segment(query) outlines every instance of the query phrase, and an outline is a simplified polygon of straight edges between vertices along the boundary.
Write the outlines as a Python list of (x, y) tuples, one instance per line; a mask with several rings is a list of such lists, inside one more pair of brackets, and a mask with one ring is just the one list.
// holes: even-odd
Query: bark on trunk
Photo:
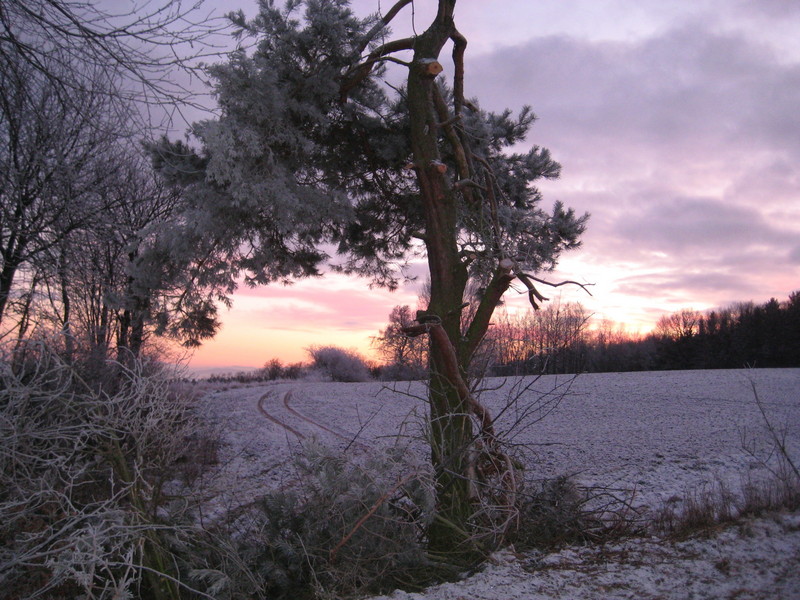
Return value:
[(22, 249), (25, 245), (25, 240), (20, 240), (15, 243), (10, 241), (8, 247), (3, 254), (4, 261), (2, 270), (0, 270), (0, 324), (5, 314), (16, 273), (22, 262)]
[(432, 556), (450, 562), (462, 563), (470, 560), (475, 551), (470, 540), (470, 519), (474, 510), (470, 499), (469, 450), (474, 440), (470, 411), (459, 388), (463, 383), (461, 367), (456, 358), (460, 342), (460, 310), (467, 281), (467, 271), (459, 256), (457, 218), (457, 202), (447, 169), (443, 169), (439, 148), (440, 125), (435, 103), (436, 91), (435, 77), (442, 70), (437, 60), (442, 47), (454, 34), (453, 11), (456, 0), (440, 0), (436, 19), (427, 31), (415, 40), (413, 64), (409, 70), (408, 91), (412, 151), (423, 205), (426, 226), (425, 239), (431, 284), (431, 294), (428, 313), (437, 316), (442, 335), (430, 335), (431, 376), (429, 390), (432, 458), (437, 484), (437, 516), (429, 531), (429, 550)]

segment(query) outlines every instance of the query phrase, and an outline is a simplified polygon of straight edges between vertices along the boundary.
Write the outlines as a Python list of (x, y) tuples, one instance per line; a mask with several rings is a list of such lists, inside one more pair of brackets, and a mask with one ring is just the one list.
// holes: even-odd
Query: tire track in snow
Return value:
[(369, 450), (369, 447), (362, 443), (357, 441), (353, 437), (349, 437), (331, 429), (326, 426), (319, 423), (290, 406), (289, 403), (292, 397), (293, 392), (289, 391), (284, 395), (283, 402), (286, 409), (291, 413), (301, 419), (343, 440), (348, 442), (349, 445), (354, 445), (364, 450)]
[[(304, 434), (275, 417), (264, 409), (263, 402), (269, 397), (274, 396), (273, 392), (268, 391), (259, 399), (257, 404), (259, 412), (269, 420), (295, 435), (301, 440), (307, 438)], [(286, 399), (284, 396), (284, 404), (286, 404)]]

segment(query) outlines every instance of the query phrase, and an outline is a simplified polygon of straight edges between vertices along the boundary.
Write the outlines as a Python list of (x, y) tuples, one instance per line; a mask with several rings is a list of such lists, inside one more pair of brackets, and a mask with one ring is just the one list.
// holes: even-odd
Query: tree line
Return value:
[(743, 302), (703, 313), (687, 310), (663, 318), (658, 322), (655, 337), (656, 360), (653, 368), (662, 369), (700, 369), (757, 367), (800, 367), (800, 291), (794, 291), (783, 303), (774, 298), (762, 304)]
[[(647, 334), (633, 334), (607, 320), (593, 323), (591, 314), (579, 302), (551, 303), (540, 310), (521, 313), (500, 312), (485, 337), (474, 369), (480, 374), (499, 376), (564, 373), (759, 367), (800, 367), (800, 292), (793, 292), (783, 303), (774, 298), (762, 304), (743, 302), (704, 312), (686, 309), (660, 317), (653, 331)], [(426, 347), (403, 335), (401, 327), (412, 319), (409, 306), (396, 306), (391, 313), (388, 324), (374, 339), (377, 355), (385, 363), (380, 372), (392, 378), (419, 378), (426, 368)]]

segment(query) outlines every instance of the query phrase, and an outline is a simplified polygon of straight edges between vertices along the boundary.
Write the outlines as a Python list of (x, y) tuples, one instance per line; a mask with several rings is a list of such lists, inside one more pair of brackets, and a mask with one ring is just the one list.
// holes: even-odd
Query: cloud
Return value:
[(784, 0), (761, 0), (754, 2), (751, 0), (737, 0), (734, 7), (744, 16), (763, 16), (772, 19), (776, 18), (780, 19), (792, 17), (800, 17), (800, 3)]
[(697, 272), (688, 267), (684, 270), (670, 270), (665, 272), (644, 274), (621, 278), (617, 283), (617, 291), (624, 294), (646, 298), (653, 295), (654, 291), (664, 295), (683, 298), (685, 303), (690, 291), (696, 297), (698, 291), (702, 292), (702, 296), (715, 295), (721, 292), (727, 294), (732, 290), (737, 290), (742, 295), (747, 296), (756, 290), (739, 274), (728, 272)]
[(368, 290), (368, 284), (366, 280), (329, 274), (322, 279), (302, 281), (290, 286), (268, 286), (253, 288), (244, 288), (236, 294), (235, 305), (236, 310), (246, 312), (253, 327), (286, 331), (369, 331), (375, 334), (388, 323), (388, 316), (394, 306), (400, 304), (416, 305), (416, 294), (411, 287), (393, 293), (386, 290)]
[(530, 103), (542, 118), (539, 128), (560, 145), (565, 144), (571, 153), (603, 155), (620, 152), (635, 146), (658, 151), (665, 147), (684, 150), (684, 155), (672, 158), (684, 160), (686, 151), (699, 156), (712, 145), (719, 151), (721, 142), (734, 145), (728, 149), (736, 153), (764, 144), (781, 144), (793, 152), (800, 152), (800, 140), (791, 125), (796, 122), (795, 110), (800, 98), (800, 66), (780, 64), (772, 49), (734, 33), (715, 33), (698, 21), (648, 39), (631, 42), (595, 42), (560, 36), (541, 38), (478, 58), (471, 63), (470, 80), (481, 82), (482, 96), (492, 108)]
[(792, 275), (799, 275), (797, 241), (800, 237), (800, 140), (797, 134), (797, 108), (800, 104), (800, 63), (788, 61), (774, 47), (749, 35), (748, 30), (694, 17), (633, 41), (578, 39), (566, 36), (548, 36), (497, 50), (474, 60), (467, 75), (480, 84), (478, 94), (491, 109), (530, 103), (540, 118), (532, 131), (531, 142), (547, 146), (564, 167), (561, 181), (541, 185), (546, 198), (559, 198), (578, 210), (592, 213), (582, 252), (593, 253), (583, 264), (604, 265), (607, 274), (616, 267), (616, 282), (607, 282), (615, 293), (657, 303), (713, 304), (721, 300), (786, 294)]
[(640, 205), (618, 220), (615, 227), (616, 239), (623, 239), (641, 252), (662, 252), (672, 257), (683, 259), (700, 259), (697, 251), (704, 251), (710, 254), (720, 254), (732, 249), (739, 251), (755, 245), (781, 248), (796, 238), (796, 234), (769, 225), (755, 208), (729, 205), (718, 199), (677, 197), (652, 200), (643, 197)]

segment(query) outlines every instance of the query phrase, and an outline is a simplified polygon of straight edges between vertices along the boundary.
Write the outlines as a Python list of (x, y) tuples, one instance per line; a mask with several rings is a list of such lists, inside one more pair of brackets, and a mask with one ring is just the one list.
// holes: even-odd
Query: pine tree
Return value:
[[(430, 336), (430, 412), (432, 457), (437, 477), (438, 514), (428, 534), (430, 553), (446, 560), (466, 561), (477, 548), (471, 525), (481, 491), (478, 462), (500, 456), (490, 417), (466, 386), (467, 371), (503, 295), (516, 280), (527, 288), (534, 308), (545, 300), (537, 288), (564, 250), (578, 247), (587, 219), (558, 203), (545, 212), (534, 180), (559, 177), (560, 166), (543, 147), (518, 154), (510, 149), (524, 140), (536, 117), (527, 106), (519, 114), (487, 112), (465, 94), (465, 40), (454, 22), (455, 0), (440, 0), (435, 20), (419, 36), (388, 40), (388, 26), (412, 1), (400, 0), (385, 14), (360, 19), (353, 15), (346, 0), (290, 0), (283, 9), (262, 2), (259, 15), (249, 22), (241, 13), (232, 16), (242, 35), (253, 34), (259, 40), (252, 52), (238, 51), (229, 62), (212, 68), (221, 117), (195, 125), (192, 132), (202, 145), (199, 153), (165, 139), (153, 149), (160, 169), (195, 199), (198, 215), (193, 226), (195, 234), (202, 228), (227, 245), (230, 274), (244, 272), (247, 283), (264, 283), (292, 276), (314, 275), (325, 258), (319, 243), (326, 241), (338, 244), (338, 270), (370, 276), (378, 284), (393, 288), (401, 281), (403, 263), (421, 244), (427, 257), (431, 282), (430, 303), (406, 334)], [(387, 63), (398, 64), (408, 70), (406, 86), (398, 88), (384, 84)], [(443, 81), (440, 52), (452, 42), (454, 76), (450, 86)], [(464, 311), (468, 283), (480, 291), (469, 311)], [(513, 472), (497, 477), (508, 482)]]

